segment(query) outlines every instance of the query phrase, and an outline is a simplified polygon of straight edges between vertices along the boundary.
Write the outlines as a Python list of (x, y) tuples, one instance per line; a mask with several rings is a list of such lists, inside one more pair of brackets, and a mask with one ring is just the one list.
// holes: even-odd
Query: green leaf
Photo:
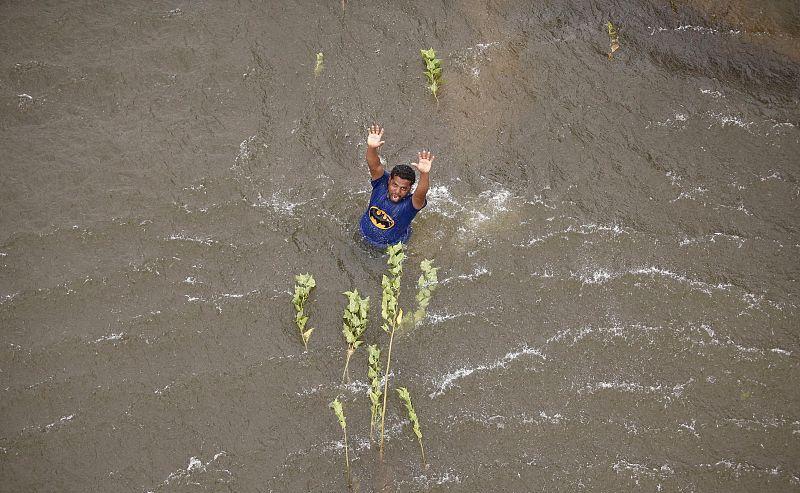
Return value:
[(346, 422), (341, 402), (340, 402), (337, 397), (334, 401), (329, 404), (337, 418), (339, 422), (342, 429), (345, 430), (346, 428)]

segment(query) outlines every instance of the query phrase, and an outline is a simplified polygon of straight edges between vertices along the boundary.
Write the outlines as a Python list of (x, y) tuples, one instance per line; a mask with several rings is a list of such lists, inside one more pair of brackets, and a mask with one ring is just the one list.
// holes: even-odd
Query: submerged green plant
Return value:
[(367, 345), (368, 355), (368, 377), (370, 381), (370, 388), (369, 395), (371, 403), (370, 440), (374, 438), (374, 431), (377, 424), (377, 420), (381, 412), (381, 399), (382, 393), (380, 383), (381, 377), (380, 360), (381, 352), (377, 345)]
[(308, 274), (302, 274), (295, 276), (296, 283), (294, 289), (293, 304), (296, 311), (295, 321), (300, 333), (302, 341), (306, 350), (313, 328), (305, 329), (309, 318), (305, 314), (305, 304), (311, 291), (316, 285), (315, 281), (312, 275)]
[(420, 51), (426, 67), (424, 73), (427, 79), (429, 89), (438, 103), (438, 90), (441, 86), (443, 82), (441, 78), (442, 67), (441, 66), (442, 60), (438, 59), (433, 48), (427, 50), (421, 49)]
[(368, 321), (369, 297), (365, 298), (360, 297), (357, 289), (351, 291), (347, 291), (343, 293), (349, 300), (344, 310), (343, 317), (343, 327), (342, 332), (348, 345), (346, 357), (346, 361), (342, 377), (342, 383), (346, 378), (349, 380), (348, 368), (350, 359), (356, 350), (364, 342), (361, 338), (367, 327)]
[(382, 278), (382, 310), (381, 314), (384, 321), (382, 329), (390, 335), (385, 374), (383, 396), (383, 404), (381, 410), (381, 430), (380, 451), (382, 457), (385, 432), (385, 416), (393, 339), (395, 331), (402, 323), (403, 317), (403, 312), (398, 303), (400, 291), (400, 283), (402, 275), (402, 264), (406, 256), (403, 250), (403, 242), (399, 242), (387, 248), (389, 271), (390, 277), (384, 274)]
[(417, 283), (418, 291), (416, 296), (417, 304), (417, 308), (414, 313), (414, 322), (418, 323), (425, 317), (426, 311), (433, 293), (438, 285), (438, 279), (437, 274), (438, 268), (433, 266), (433, 260), (424, 259), (420, 264), (420, 268), (422, 272)]
[(346, 421), (341, 403), (337, 398), (329, 404), (338, 420), (344, 436), (344, 443), (346, 462), (346, 472), (348, 485), (351, 485), (351, 480), (349, 459), (348, 444), (346, 426)]
[(611, 59), (613, 58), (613, 53), (617, 51), (620, 47), (618, 37), (618, 33), (616, 28), (609, 20), (606, 25), (608, 36), (609, 36), (610, 50), (608, 54), (608, 58)]
[(426, 465), (424, 450), (422, 439), (423, 438), (418, 418), (412, 404), (411, 398), (407, 388), (401, 387), (396, 389), (401, 399), (405, 405), (409, 419), (413, 426), (413, 431), (417, 438), (420, 446), (423, 466)]
[(323, 64), (324, 60), (323, 54), (324, 53), (320, 52), (316, 54), (316, 62), (315, 66), (314, 71), (315, 76), (319, 76), (322, 72), (324, 68)]

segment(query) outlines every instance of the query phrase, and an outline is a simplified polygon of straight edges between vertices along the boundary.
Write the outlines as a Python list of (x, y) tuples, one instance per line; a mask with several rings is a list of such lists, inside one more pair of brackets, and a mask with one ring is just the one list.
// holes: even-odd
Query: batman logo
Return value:
[(371, 206), (369, 210), (369, 216), (371, 221), (373, 225), (380, 229), (385, 230), (392, 228), (395, 224), (394, 220), (391, 216), (381, 209), (376, 206)]

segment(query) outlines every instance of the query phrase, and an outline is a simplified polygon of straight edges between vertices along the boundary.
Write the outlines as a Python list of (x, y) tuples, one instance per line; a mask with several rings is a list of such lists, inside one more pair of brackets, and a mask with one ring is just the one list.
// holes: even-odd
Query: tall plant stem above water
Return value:
[(349, 362), (351, 358), (355, 351), (354, 349), (350, 348), (348, 348), (346, 356), (346, 361), (343, 372), (342, 379), (342, 383), (344, 384), (345, 382), (349, 383), (350, 381), (348, 370)]
[(380, 453), (381, 460), (383, 457), (385, 428), (385, 418), (388, 389), (389, 376), (391, 359), (392, 347), (393, 342), (394, 328), (392, 328), (390, 335), (390, 341), (388, 351), (387, 362), (384, 374), (385, 376), (383, 402), (381, 420), (381, 430)]
[(347, 434), (345, 430), (344, 435), (344, 441), (346, 461), (346, 471), (348, 487), (352, 485), (349, 458)]

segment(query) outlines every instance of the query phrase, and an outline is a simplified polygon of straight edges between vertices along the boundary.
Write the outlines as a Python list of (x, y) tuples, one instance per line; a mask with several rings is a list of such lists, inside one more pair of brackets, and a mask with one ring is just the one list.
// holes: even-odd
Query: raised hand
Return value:
[(432, 162), (436, 157), (429, 151), (422, 150), (418, 154), (418, 163), (411, 163), (411, 167), (412, 166), (422, 173), (429, 173), (430, 171)]
[(368, 147), (376, 149), (380, 147), (386, 142), (382, 140), (384, 131), (380, 125), (374, 124), (370, 126), (368, 135), (367, 142)]

